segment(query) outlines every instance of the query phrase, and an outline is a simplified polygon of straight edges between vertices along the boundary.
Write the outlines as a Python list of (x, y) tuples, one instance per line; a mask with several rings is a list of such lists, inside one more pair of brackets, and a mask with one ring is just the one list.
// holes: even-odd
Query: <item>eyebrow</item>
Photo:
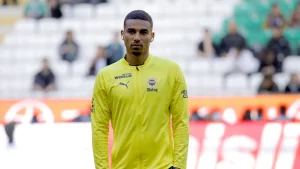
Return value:
[[(149, 30), (147, 29), (141, 29), (140, 32), (149, 32)], [(126, 30), (131, 30), (132, 32), (132, 30), (136, 31), (137, 30), (133, 28), (129, 28)]]

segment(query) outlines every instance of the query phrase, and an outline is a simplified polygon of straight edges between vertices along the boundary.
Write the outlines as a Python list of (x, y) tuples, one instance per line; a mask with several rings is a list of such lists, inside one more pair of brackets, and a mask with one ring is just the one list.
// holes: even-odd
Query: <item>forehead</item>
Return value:
[(125, 29), (127, 29), (131, 28), (137, 30), (145, 29), (149, 30), (151, 29), (151, 25), (150, 22), (142, 20), (136, 19), (128, 19), (130, 20), (126, 20), (125, 25)]

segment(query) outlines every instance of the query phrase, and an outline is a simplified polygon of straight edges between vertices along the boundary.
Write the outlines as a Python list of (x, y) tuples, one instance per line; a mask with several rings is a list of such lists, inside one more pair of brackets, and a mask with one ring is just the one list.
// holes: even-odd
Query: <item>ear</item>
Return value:
[(153, 31), (151, 34), (151, 43), (153, 41), (155, 37), (155, 33)]
[(123, 38), (124, 32), (124, 30), (121, 30), (121, 39), (124, 40)]

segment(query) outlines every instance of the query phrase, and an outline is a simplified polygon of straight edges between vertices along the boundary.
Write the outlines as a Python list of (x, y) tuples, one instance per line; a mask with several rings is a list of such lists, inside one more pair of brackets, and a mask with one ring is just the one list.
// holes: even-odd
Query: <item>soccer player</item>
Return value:
[(121, 35), (126, 47), (126, 52), (125, 57), (113, 64), (102, 69), (97, 75), (94, 87), (93, 100), (93, 106), (91, 115), (92, 119), (92, 134), (94, 158), (96, 169), (108, 169), (108, 145), (109, 121), (111, 121), (114, 135), (114, 142), (112, 150), (112, 169), (186, 169), (189, 138), (189, 118), (187, 106), (188, 98), (185, 80), (182, 72), (178, 64), (167, 59), (155, 56), (149, 53), (149, 47), (154, 38), (152, 17), (144, 11), (140, 10), (136, 10), (129, 13), (124, 20), (124, 30), (121, 31)]

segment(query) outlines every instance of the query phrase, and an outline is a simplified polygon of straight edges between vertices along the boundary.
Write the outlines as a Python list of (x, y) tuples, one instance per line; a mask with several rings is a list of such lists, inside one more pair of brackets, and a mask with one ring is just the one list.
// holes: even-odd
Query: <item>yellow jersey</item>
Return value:
[(92, 140), (94, 159), (96, 169), (108, 169), (108, 145), (109, 123), (111, 121), (114, 141), (112, 151), (112, 169), (167, 169), (172, 166), (182, 169), (186, 168), (189, 138), (189, 125), (188, 102), (188, 97), (186, 84), (182, 70), (178, 64), (168, 59), (149, 55), (144, 64), (140, 66), (130, 66), (128, 62), (124, 58), (113, 64), (102, 69), (97, 75), (94, 87), (92, 113)]

